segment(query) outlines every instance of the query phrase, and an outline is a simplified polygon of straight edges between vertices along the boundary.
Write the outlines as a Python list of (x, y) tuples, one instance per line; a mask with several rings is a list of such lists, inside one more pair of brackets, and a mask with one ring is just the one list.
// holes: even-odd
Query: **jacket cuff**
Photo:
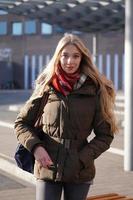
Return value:
[(32, 153), (33, 152), (35, 147), (38, 145), (43, 145), (42, 141), (40, 139), (32, 137), (33, 138), (28, 139), (28, 140), (25, 145), (26, 148)]
[(42, 143), (38, 143), (34, 145), (31, 151), (31, 152), (34, 156), (34, 153), (36, 149), (36, 148), (40, 146), (45, 148), (43, 144)]

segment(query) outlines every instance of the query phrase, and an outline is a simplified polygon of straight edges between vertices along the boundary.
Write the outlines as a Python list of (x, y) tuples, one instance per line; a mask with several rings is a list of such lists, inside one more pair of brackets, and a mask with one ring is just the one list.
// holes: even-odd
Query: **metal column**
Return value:
[(126, 0), (125, 3), (125, 19), (126, 17), (125, 26), (125, 122), (124, 141), (124, 148), (125, 152), (124, 159), (124, 169), (127, 171), (132, 171), (133, 169), (133, 0)]
[(96, 65), (96, 63), (97, 49), (97, 34), (93, 34), (92, 43), (92, 50), (93, 60)]

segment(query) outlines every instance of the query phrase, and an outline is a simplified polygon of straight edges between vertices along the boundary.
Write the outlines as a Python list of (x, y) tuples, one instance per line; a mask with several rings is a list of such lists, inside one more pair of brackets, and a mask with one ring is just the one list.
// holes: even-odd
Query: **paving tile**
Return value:
[(1, 174), (2, 172), (0, 174), (0, 191), (5, 190), (14, 189), (25, 188), (25, 186), (10, 178), (4, 175), (4, 171), (3, 174)]

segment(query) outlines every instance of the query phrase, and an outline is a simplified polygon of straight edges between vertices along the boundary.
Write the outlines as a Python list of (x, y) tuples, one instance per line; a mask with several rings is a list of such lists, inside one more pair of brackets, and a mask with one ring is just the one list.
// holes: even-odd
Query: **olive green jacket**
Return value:
[[(52, 87), (49, 91), (49, 97), (47, 102), (43, 110), (42, 121), (42, 136), (41, 140), (37, 135), (37, 132), (34, 127), (35, 120), (41, 101), (42, 97), (37, 97), (32, 100), (27, 101), (26, 103), (19, 113), (15, 122), (15, 132), (18, 140), (32, 153), (37, 145), (41, 145), (45, 147), (51, 158), (54, 164), (54, 168), (48, 169), (41, 167), (37, 161), (35, 161), (34, 171), (35, 177), (40, 179), (49, 180), (69, 182), (83, 182), (90, 181), (94, 178), (95, 174), (95, 169), (94, 160), (110, 147), (110, 145), (113, 139), (113, 134), (110, 129), (110, 125), (104, 120), (102, 114), (99, 99), (100, 92), (89, 78), (88, 78), (82, 86), (78, 89), (73, 91), (68, 95), (66, 97), (61, 94), (56, 92)], [(90, 136), (93, 131), (94, 137), (90, 139), (89, 135)]]

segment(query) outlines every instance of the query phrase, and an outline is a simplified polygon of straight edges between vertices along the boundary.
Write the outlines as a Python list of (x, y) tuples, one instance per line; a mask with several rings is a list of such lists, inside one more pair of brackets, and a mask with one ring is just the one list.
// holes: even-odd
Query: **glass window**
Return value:
[(22, 22), (14, 22), (12, 25), (12, 34), (15, 35), (22, 35)]
[(36, 22), (33, 20), (29, 20), (31, 21), (26, 21), (24, 25), (24, 33), (27, 34), (32, 34), (36, 33)]
[(52, 34), (52, 26), (49, 24), (43, 22), (41, 25), (41, 33), (44, 34), (48, 35)]
[(0, 35), (4, 35), (7, 34), (7, 22), (1, 21), (0, 24)]
[(57, 33), (64, 33), (65, 31), (66, 30), (61, 27), (56, 25), (54, 27), (54, 31)]
[(78, 35), (82, 34), (82, 32), (78, 31), (72, 31), (72, 33)]
[(8, 12), (0, 9), (0, 15), (4, 15), (8, 14)]

